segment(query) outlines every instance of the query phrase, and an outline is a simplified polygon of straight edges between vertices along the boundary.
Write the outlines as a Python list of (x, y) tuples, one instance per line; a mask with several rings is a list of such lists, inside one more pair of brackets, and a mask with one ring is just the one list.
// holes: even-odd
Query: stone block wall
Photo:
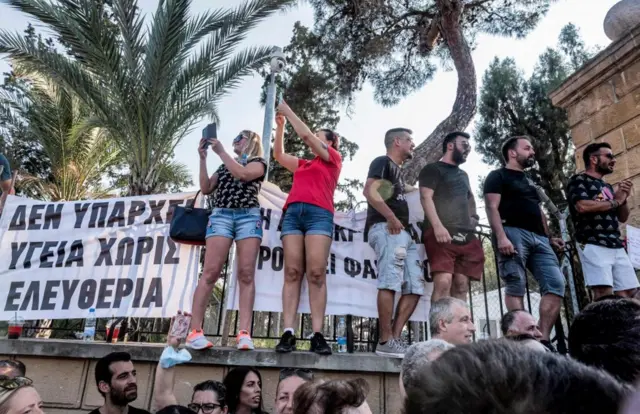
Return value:
[[(96, 360), (110, 352), (125, 351), (131, 354), (137, 371), (138, 385), (138, 399), (131, 405), (152, 411), (153, 384), (157, 362), (163, 349), (162, 345), (128, 344), (113, 345), (102, 343), (90, 344), (74, 341), (36, 340), (22, 340), (0, 340), (0, 359), (16, 358), (25, 363), (28, 377), (32, 379), (45, 404), (47, 414), (66, 414), (87, 413), (101, 405), (103, 400), (97, 390), (94, 377)], [(298, 352), (286, 355), (277, 354), (273, 351), (261, 350), (253, 352), (242, 352), (231, 349), (217, 349), (195, 354), (192, 363), (177, 367), (176, 380), (174, 391), (179, 403), (185, 405), (190, 401), (193, 385), (208, 379), (222, 381), (227, 372), (235, 366), (252, 366), (258, 369), (262, 376), (263, 405), (267, 412), (274, 413), (275, 394), (280, 368), (291, 367), (313, 369), (317, 378), (336, 379), (364, 378), (371, 388), (367, 400), (374, 414), (402, 412), (398, 381), (400, 360), (380, 357), (373, 354), (342, 354), (322, 357), (306, 352)]]
[(614, 42), (570, 77), (556, 90), (551, 93), (552, 104), (566, 109), (572, 136), (576, 149), (576, 159), (577, 173), (584, 170), (582, 152), (587, 145), (594, 142), (608, 142), (617, 158), (615, 172), (604, 179), (613, 185), (625, 178), (630, 178), (634, 184), (634, 190), (629, 200), (631, 215), (628, 223), (640, 227), (640, 209), (637, 208), (640, 203), (640, 25), (626, 35)]

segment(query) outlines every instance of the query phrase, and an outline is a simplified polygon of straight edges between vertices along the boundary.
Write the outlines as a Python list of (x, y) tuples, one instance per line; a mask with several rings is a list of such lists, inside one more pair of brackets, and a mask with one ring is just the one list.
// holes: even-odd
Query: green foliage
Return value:
[(190, 16), (191, 0), (169, 0), (159, 2), (157, 10), (147, 24), (140, 15), (136, 0), (115, 0), (108, 2), (89, 0), (6, 0), (8, 4), (44, 26), (64, 45), (70, 58), (47, 49), (38, 48), (17, 34), (0, 29), (0, 53), (6, 53), (27, 70), (52, 76), (55, 81), (80, 98), (91, 110), (92, 116), (82, 124), (83, 129), (101, 128), (107, 131), (125, 157), (130, 176), (129, 193), (134, 195), (155, 193), (159, 189), (162, 167), (172, 157), (175, 147), (199, 119), (207, 116), (217, 119), (217, 105), (222, 96), (238, 85), (242, 77), (261, 67), (272, 51), (272, 47), (253, 47), (233, 53), (251, 29), (267, 17), (286, 6), (293, 4), (296, 0), (249, 0), (235, 8), (209, 11), (197, 16)]
[[(311, 31), (297, 22), (294, 27), (291, 43), (284, 49), (287, 60), (287, 67), (284, 74), (277, 77), (277, 91), (283, 91), (283, 98), (312, 131), (322, 128), (335, 129), (340, 120), (339, 109), (343, 102), (339, 99), (336, 69), (317, 57), (317, 48), (321, 40)], [(358, 198), (356, 194), (362, 190), (364, 184), (356, 179), (345, 179), (338, 186), (340, 200), (335, 203), (336, 210), (346, 211), (355, 207)], [(306, 144), (297, 137), (291, 125), (287, 123), (284, 142), (285, 152), (301, 158), (309, 159), (314, 157)], [(292, 174), (275, 161), (271, 155), (269, 170), (269, 181), (275, 183), (285, 192), (289, 192), (292, 184)], [(339, 150), (344, 161), (352, 160), (359, 146), (342, 135)], [(262, 96), (262, 103), (265, 103), (266, 88), (269, 82), (269, 71), (262, 71), (265, 80)]]
[(423, 87), (425, 83), (432, 79), (439, 65), (451, 68), (451, 55), (448, 48), (460, 46), (447, 43), (439, 32), (439, 20), (449, 7), (463, 7), (459, 23), (467, 39), (472, 42), (478, 33), (522, 38), (532, 30), (549, 9), (550, 0), (473, 0), (469, 1), (455, 0), (368, 0), (339, 0), (335, 1), (309, 0), (315, 10), (316, 22), (315, 29), (322, 42), (319, 52), (336, 67), (341, 96), (350, 97), (368, 81), (375, 87), (375, 100), (384, 105), (393, 105), (409, 94)]
[(478, 152), (482, 154), (484, 162), (496, 166), (502, 163), (500, 148), (504, 138), (515, 135), (528, 135), (532, 137), (537, 159), (533, 172), (554, 203), (558, 206), (566, 205), (566, 200), (562, 191), (569, 177), (575, 170), (573, 155), (574, 150), (570, 134), (566, 111), (553, 106), (548, 94), (555, 89), (570, 75), (596, 53), (586, 48), (576, 28), (572, 23), (562, 28), (557, 49), (548, 48), (539, 58), (532, 75), (527, 80), (512, 58), (500, 60), (496, 57), (484, 75), (480, 96), (475, 137)]

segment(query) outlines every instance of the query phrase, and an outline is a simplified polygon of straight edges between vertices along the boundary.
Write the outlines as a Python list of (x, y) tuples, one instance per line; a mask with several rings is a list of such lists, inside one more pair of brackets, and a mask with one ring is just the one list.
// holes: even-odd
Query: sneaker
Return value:
[(237, 343), (237, 349), (240, 350), (255, 350), (254, 345), (252, 340), (248, 332), (246, 331), (240, 331), (236, 339)]
[(311, 339), (310, 351), (320, 355), (331, 355), (332, 353), (331, 347), (327, 343), (323, 335), (317, 332), (313, 336)]
[(281, 353), (286, 353), (291, 352), (296, 350), (296, 338), (291, 332), (287, 331), (282, 335), (280, 340), (275, 349), (276, 352)]
[(399, 341), (393, 338), (388, 340), (385, 344), (378, 343), (376, 349), (376, 354), (380, 356), (392, 357), (397, 358), (404, 358), (406, 347)]
[(213, 343), (207, 340), (202, 330), (194, 329), (188, 334), (186, 341), (186, 347), (195, 350), (200, 350), (207, 349), (213, 347)]

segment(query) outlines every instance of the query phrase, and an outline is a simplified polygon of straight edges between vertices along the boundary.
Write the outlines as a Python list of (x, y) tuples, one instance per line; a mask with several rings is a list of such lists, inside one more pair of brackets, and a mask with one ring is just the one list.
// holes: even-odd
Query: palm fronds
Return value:
[(5, 53), (30, 70), (46, 74), (82, 100), (89, 108), (92, 116), (83, 127), (98, 126), (105, 129), (126, 157), (131, 174), (131, 194), (153, 193), (159, 185), (159, 168), (167, 163), (178, 143), (197, 121), (206, 116), (215, 118), (220, 98), (239, 85), (240, 79), (258, 68), (267, 61), (273, 51), (272, 47), (252, 47), (236, 54), (236, 50), (252, 28), (272, 14), (294, 4), (297, 0), (247, 0), (235, 8), (217, 10), (194, 16), (190, 14), (191, 0), (172, 0), (160, 1), (157, 9), (146, 25), (139, 13), (137, 0), (113, 0), (111, 5), (112, 19), (104, 19), (104, 9), (93, 0), (4, 0), (7, 4), (39, 21), (65, 45), (73, 58), (68, 58), (50, 50), (39, 49), (13, 33), (0, 30), (0, 53)]

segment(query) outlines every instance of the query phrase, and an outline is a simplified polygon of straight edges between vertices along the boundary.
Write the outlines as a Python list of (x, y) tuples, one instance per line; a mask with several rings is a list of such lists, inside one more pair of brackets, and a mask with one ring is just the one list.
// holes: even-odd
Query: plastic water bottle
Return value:
[(94, 341), (95, 336), (96, 322), (97, 321), (95, 312), (95, 308), (90, 308), (88, 316), (85, 321), (85, 325), (83, 335), (83, 341)]
[(344, 316), (340, 318), (337, 330), (337, 334), (338, 352), (341, 353), (347, 353), (347, 346), (346, 325)]

